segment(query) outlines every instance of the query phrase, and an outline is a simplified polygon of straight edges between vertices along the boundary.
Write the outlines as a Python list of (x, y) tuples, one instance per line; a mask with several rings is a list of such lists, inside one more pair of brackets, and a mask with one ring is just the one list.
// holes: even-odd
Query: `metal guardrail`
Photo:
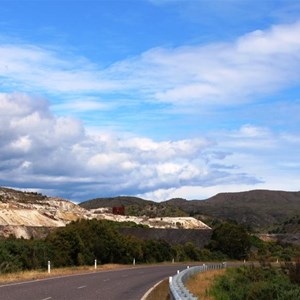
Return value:
[(179, 272), (174, 276), (173, 277), (169, 277), (169, 284), (170, 296), (171, 300), (197, 300), (198, 298), (193, 295), (184, 285), (184, 284), (189, 278), (197, 273), (202, 272), (209, 270), (221, 269), (226, 268), (226, 263), (222, 263), (218, 264), (212, 264), (208, 265), (204, 264), (201, 266), (197, 266), (189, 268), (189, 267), (183, 271)]

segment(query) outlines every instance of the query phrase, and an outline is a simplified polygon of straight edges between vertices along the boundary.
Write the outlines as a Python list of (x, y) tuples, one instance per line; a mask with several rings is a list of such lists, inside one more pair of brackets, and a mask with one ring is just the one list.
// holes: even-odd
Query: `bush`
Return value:
[(235, 259), (243, 259), (248, 257), (249, 252), (251, 244), (250, 236), (247, 232), (244, 227), (233, 223), (224, 223), (219, 226), (213, 231), (212, 238), (211, 242), (209, 246), (211, 250), (216, 251), (220, 251), (225, 254), (230, 258)]
[(226, 299), (235, 300), (281, 300), (300, 299), (300, 287), (290, 281), (289, 277), (282, 270), (274, 268), (270, 266), (260, 266), (262, 267), (246, 266), (248, 267), (243, 267), (228, 269), (225, 274), (225, 275), (218, 278), (209, 293), (214, 296), (216, 300)]
[[(112, 263), (131, 263), (135, 257), (136, 262), (145, 262), (152, 263), (157, 262), (170, 261), (174, 258), (177, 261), (206, 259), (214, 257), (212, 253), (208, 250), (200, 250), (191, 243), (173, 246), (162, 240), (141, 240), (135, 237), (121, 235), (118, 229), (122, 224), (109, 221), (87, 220), (79, 220), (81, 221), (72, 222), (65, 227), (57, 229), (49, 234), (45, 240), (31, 240), (17, 239), (13, 238), (0, 240), (0, 273), (11, 272), (29, 269), (33, 269), (46, 268), (49, 259), (54, 267), (88, 265), (92, 265), (96, 258), (99, 264)], [(134, 226), (134, 224), (127, 222), (123, 226)]]
[(43, 241), (35, 240), (31, 240), (17, 239), (12, 237), (8, 239), (0, 239), (0, 273), (16, 272), (22, 270), (46, 268), (48, 259), (50, 258), (51, 250), (51, 245)]

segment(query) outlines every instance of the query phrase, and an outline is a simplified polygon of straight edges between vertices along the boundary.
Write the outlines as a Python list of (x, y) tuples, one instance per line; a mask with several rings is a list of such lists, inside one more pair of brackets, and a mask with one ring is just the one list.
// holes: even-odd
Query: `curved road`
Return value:
[(103, 300), (140, 300), (143, 295), (157, 282), (169, 276), (173, 276), (177, 270), (182, 270), (187, 266), (179, 265), (166, 265), (162, 266), (140, 267), (133, 267), (126, 269), (107, 271), (103, 271), (86, 274), (59, 277), (40, 280), (23, 282), (4, 285), (0, 285), (0, 299), (3, 300)]

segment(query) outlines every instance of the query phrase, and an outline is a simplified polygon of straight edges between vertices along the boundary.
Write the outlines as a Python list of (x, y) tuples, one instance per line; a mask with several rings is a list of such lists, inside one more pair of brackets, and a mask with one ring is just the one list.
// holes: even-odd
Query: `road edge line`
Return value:
[(142, 300), (146, 300), (149, 295), (158, 285), (162, 283), (165, 279), (162, 280), (158, 282), (153, 286), (145, 293), (141, 299)]

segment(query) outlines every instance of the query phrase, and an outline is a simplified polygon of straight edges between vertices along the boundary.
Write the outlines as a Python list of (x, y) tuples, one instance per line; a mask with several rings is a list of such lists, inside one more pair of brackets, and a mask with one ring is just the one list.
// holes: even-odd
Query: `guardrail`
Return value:
[(169, 277), (169, 283), (170, 299), (173, 300), (197, 300), (198, 298), (193, 295), (184, 285), (185, 282), (192, 276), (197, 273), (202, 272), (209, 270), (221, 269), (226, 268), (226, 263), (222, 263), (218, 264), (210, 264), (208, 265), (204, 264), (201, 266), (197, 266), (189, 268), (189, 267), (183, 271), (179, 272), (174, 276), (173, 277)]

